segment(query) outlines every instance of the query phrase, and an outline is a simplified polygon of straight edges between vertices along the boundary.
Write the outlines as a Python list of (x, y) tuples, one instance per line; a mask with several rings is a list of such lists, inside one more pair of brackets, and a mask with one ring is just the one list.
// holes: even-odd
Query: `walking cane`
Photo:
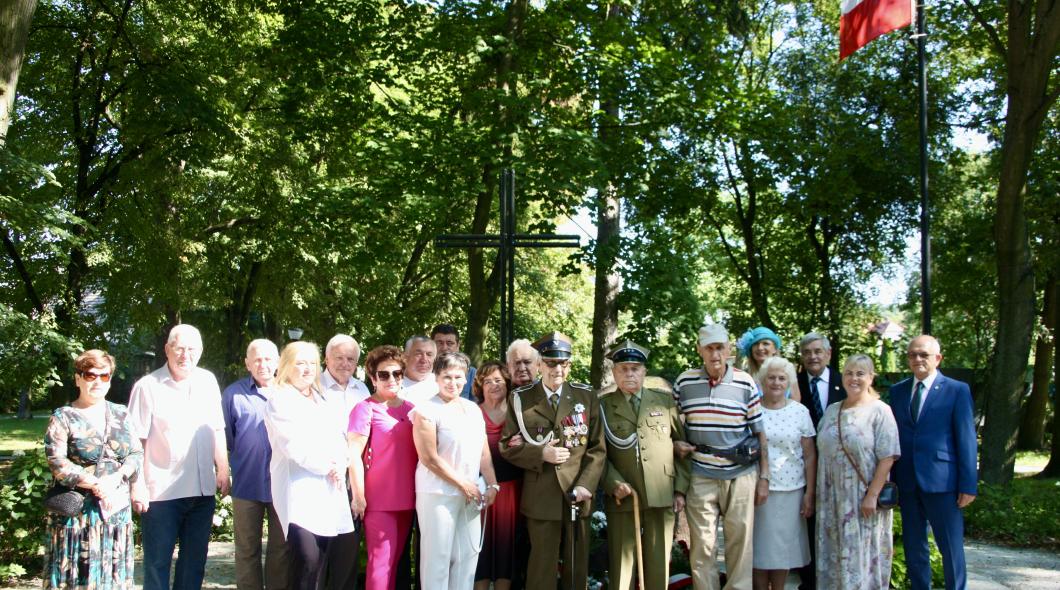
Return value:
[(635, 529), (635, 539), (637, 566), (638, 581), (640, 590), (645, 590), (644, 570), (644, 566), (642, 544), (642, 533), (639, 510), (639, 501), (637, 493), (634, 489), (630, 491), (633, 499), (633, 509)]
[(568, 540), (571, 550), (571, 557), (568, 568), (570, 579), (570, 589), (576, 588), (576, 576), (575, 569), (576, 551), (575, 542), (577, 535), (577, 520), (580, 509), (577, 502), (575, 492), (573, 490), (567, 495), (570, 502), (570, 532)]

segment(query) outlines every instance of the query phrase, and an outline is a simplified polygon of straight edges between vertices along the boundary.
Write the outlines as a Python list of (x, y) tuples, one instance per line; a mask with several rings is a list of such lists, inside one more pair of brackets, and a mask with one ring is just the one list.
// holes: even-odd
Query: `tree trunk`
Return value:
[(4, 0), (0, 5), (0, 147), (6, 144), (6, 137), (13, 115), (17, 83), (24, 56), (25, 47), (37, 0)]
[(1006, 484), (1013, 478), (1017, 433), (1035, 314), (1035, 279), (1031, 259), (1024, 199), (1027, 173), (1038, 142), (1043, 121), (1057, 97), (1049, 92), (1049, 78), (1060, 37), (1060, 19), (1055, 12), (1060, 6), (1047, 0), (1029, 1), (1009, 0), (1007, 46), (1001, 46), (1006, 63), (1007, 112), (1001, 151), (1001, 161), (994, 230), (998, 274), (999, 312), (997, 337), (987, 385), (986, 421), (983, 430), (981, 474), (983, 480), (992, 484)]
[(245, 354), (243, 347), (245, 342), (247, 323), (259, 282), (259, 278), (262, 267), (262, 261), (254, 261), (250, 266), (245, 282), (241, 281), (239, 285), (233, 289), (233, 296), (226, 313), (226, 328), (225, 332), (226, 348), (223, 367), (224, 373), (223, 378), (226, 383), (232, 382), (243, 374), (241, 361)]
[[(593, 249), (595, 269), (592, 338), (592, 352), (590, 368), (590, 381), (594, 388), (601, 388), (606, 380), (606, 354), (616, 338), (618, 313), (617, 302), (619, 287), (619, 276), (615, 267), (620, 243), (621, 203), (615, 183), (616, 174), (610, 169), (623, 159), (616, 157), (621, 143), (621, 133), (618, 129), (619, 119), (619, 85), (623, 83), (622, 73), (609, 70), (614, 65), (603, 65), (599, 73), (600, 82), (599, 99), (603, 115), (598, 126), (598, 136), (607, 172), (602, 176), (595, 203), (597, 234)], [(607, 30), (613, 28), (615, 20), (624, 18), (623, 10), (618, 3), (608, 4), (604, 14), (601, 35), (607, 37)], [(603, 46), (598, 46), (597, 50), (603, 51)]]
[(1048, 404), (1048, 392), (1052, 371), (1055, 334), (1051, 332), (1057, 313), (1057, 285), (1056, 276), (1050, 272), (1044, 292), (1044, 303), (1042, 317), (1042, 323), (1047, 332), (1038, 335), (1035, 353), (1035, 361), (1031, 394), (1024, 406), (1018, 441), (1018, 448), (1024, 450), (1039, 450), (1043, 447), (1046, 422), (1046, 412)]
[[(1053, 478), (1060, 477), (1060, 394), (1054, 393), (1053, 404), (1052, 434), (1050, 459), (1044, 470), (1036, 477), (1045, 478)], [(1053, 383), (1060, 387), (1060, 347), (1054, 344), (1053, 351)], [(1060, 312), (1053, 317), (1053, 323), (1051, 327), (1054, 336), (1060, 335)]]
[[(485, 343), (488, 337), (489, 317), (501, 291), (496, 256), (485, 256), (481, 248), (471, 248), (468, 253), (468, 265), (470, 284), (468, 322), (463, 343), (463, 350), (470, 358), (473, 364), (478, 364), (484, 355)], [(509, 164), (512, 160), (515, 127), (510, 106), (518, 89), (516, 64), (512, 51), (505, 51), (495, 60), (494, 75), (495, 85), (500, 94), (510, 98), (505, 102), (495, 101), (494, 108), (498, 123), (492, 131), (494, 150), (503, 154), (503, 161)], [(497, 171), (491, 160), (487, 158), (482, 171), (482, 190), (478, 196), (471, 231), (475, 234), (485, 233), (488, 228), (495, 199), (498, 178)], [(528, 0), (513, 0), (507, 7), (504, 35), (509, 41), (507, 47), (515, 48), (519, 45)], [(485, 263), (488, 257), (495, 261), (492, 269), (487, 275)], [(505, 351), (501, 349), (496, 358), (503, 358)]]

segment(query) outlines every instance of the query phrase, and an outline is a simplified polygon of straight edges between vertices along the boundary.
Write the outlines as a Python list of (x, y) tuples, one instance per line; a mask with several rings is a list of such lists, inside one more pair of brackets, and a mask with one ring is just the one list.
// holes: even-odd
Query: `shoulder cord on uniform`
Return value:
[(607, 421), (606, 412), (601, 408), (600, 414), (602, 419), (606, 439), (611, 445), (621, 450), (626, 450), (637, 446), (638, 442), (638, 436), (636, 431), (624, 438), (620, 438), (612, 432)]
[(542, 446), (551, 442), (554, 437), (554, 433), (551, 429), (547, 435), (536, 439), (531, 436), (526, 429), (523, 417), (522, 408), (521, 397), (518, 391), (514, 391), (512, 397), (512, 403), (520, 433), (526, 443), (536, 446)]

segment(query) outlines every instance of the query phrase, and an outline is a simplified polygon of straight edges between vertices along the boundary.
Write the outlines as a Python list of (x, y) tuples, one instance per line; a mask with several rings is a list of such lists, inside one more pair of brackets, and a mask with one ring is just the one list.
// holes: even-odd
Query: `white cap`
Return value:
[(725, 327), (720, 324), (710, 324), (700, 328), (698, 332), (698, 342), (700, 346), (719, 343), (725, 344), (729, 344), (729, 336)]

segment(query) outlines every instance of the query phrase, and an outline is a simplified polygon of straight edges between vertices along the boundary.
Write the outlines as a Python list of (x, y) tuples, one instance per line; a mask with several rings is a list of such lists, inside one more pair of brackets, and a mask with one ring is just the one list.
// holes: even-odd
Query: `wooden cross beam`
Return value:
[(580, 248), (580, 237), (572, 234), (516, 234), (514, 172), (510, 169), (504, 169), (499, 195), (500, 201), (500, 234), (445, 234), (435, 238), (435, 246), (441, 248), (498, 248), (499, 279), (501, 288), (500, 350), (502, 356), (514, 337), (515, 301), (515, 256), (517, 248)]

